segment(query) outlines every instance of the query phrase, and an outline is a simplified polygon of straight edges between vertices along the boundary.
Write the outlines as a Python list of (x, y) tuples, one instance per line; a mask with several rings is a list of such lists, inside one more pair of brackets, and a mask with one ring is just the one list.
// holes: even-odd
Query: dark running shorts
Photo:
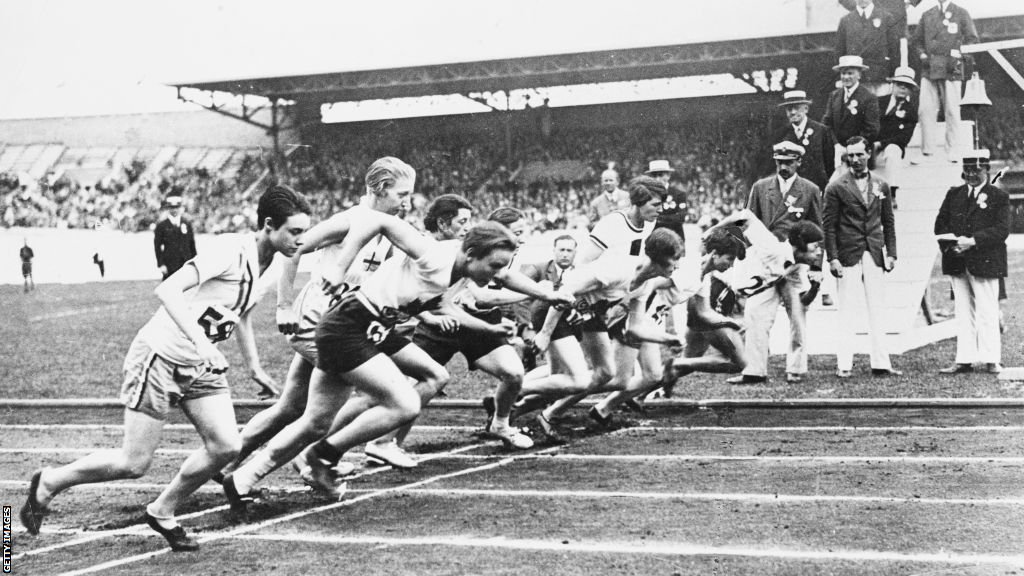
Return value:
[[(421, 323), (416, 327), (412, 342), (427, 353), (431, 358), (442, 366), (448, 363), (456, 352), (461, 352), (471, 369), (476, 369), (476, 361), (502, 346), (509, 344), (506, 338), (461, 328), (454, 334), (444, 333), (437, 329)], [(499, 310), (493, 310), (486, 313), (473, 315), (479, 319), (492, 324), (500, 324), (502, 316)]]
[(321, 319), (316, 330), (316, 344), (318, 352), (318, 368), (333, 374), (340, 374), (348, 372), (360, 366), (378, 354), (393, 355), (411, 342), (396, 334), (381, 323), (363, 304), (353, 297), (343, 299), (328, 310)]
[(21, 266), (22, 275), (25, 277), (32, 275), (32, 262), (23, 262)]
[[(579, 338), (581, 331), (579, 326), (571, 326), (566, 320), (564, 313), (556, 325), (551, 337), (551, 341), (559, 340), (568, 337), (574, 337)], [(532, 324), (535, 332), (539, 332), (543, 327), (550, 304), (545, 302), (534, 307), (532, 313)]]

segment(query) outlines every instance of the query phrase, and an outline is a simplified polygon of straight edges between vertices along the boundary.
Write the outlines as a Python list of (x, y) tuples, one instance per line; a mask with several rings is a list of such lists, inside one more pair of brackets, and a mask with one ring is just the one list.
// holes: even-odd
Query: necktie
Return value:
[(974, 187), (969, 187), (969, 196), (972, 200), (976, 198), (976, 188)]

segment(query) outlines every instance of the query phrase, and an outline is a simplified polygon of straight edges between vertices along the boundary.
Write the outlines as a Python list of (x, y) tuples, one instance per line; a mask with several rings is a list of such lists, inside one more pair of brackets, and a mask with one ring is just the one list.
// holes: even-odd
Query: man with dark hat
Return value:
[(687, 211), (687, 204), (685, 196), (678, 189), (673, 189), (670, 185), (671, 176), (675, 171), (671, 166), (668, 160), (651, 160), (645, 174), (663, 183), (667, 191), (662, 205), (662, 209), (656, 222), (656, 227), (662, 227), (670, 229), (680, 236), (685, 242), (685, 232), (683, 226), (685, 222)]
[[(804, 347), (806, 327), (806, 304), (802, 303), (801, 294), (805, 279), (797, 269), (775, 284), (774, 288), (750, 296), (745, 307), (745, 346), (747, 361), (742, 374), (727, 381), (733, 384), (747, 384), (762, 383), (767, 380), (769, 353), (769, 335), (780, 304), (784, 306), (790, 321), (790, 345), (787, 355), (787, 381), (793, 383), (799, 382), (808, 369), (807, 353)], [(777, 170), (776, 175), (759, 180), (753, 184), (746, 206), (779, 241), (788, 242), (790, 228), (800, 222), (807, 221), (821, 227), (821, 191), (813, 182), (799, 176), (798, 172), (805, 149), (789, 141), (781, 141), (772, 148)]]
[(158, 267), (164, 279), (170, 276), (197, 254), (192, 223), (182, 218), (183, 208), (183, 202), (181, 194), (173, 192), (164, 199), (164, 206), (167, 210), (167, 217), (158, 223), (155, 230), (154, 241), (155, 253)]
[(805, 150), (799, 166), (799, 175), (809, 180), (823, 190), (835, 168), (835, 142), (831, 131), (824, 125), (808, 117), (809, 106), (812, 102), (803, 90), (792, 90), (784, 93), (784, 101), (777, 106), (784, 108), (789, 123), (774, 134), (773, 143), (788, 141), (800, 146)]
[(955, 364), (939, 371), (948, 374), (972, 372), (974, 362), (983, 363), (985, 372), (998, 373), (1001, 369), (1001, 337), (999, 327), (999, 280), (1007, 276), (1007, 261), (1006, 240), (1009, 234), (1010, 216), (1008, 193), (989, 183), (989, 150), (975, 150), (963, 158), (963, 185), (949, 189), (937, 215), (934, 228), (942, 253), (942, 271), (952, 278), (957, 328), (957, 346)]
[(902, 183), (900, 177), (905, 157), (906, 148), (910, 141), (918, 122), (916, 99), (914, 95), (917, 85), (914, 79), (914, 69), (909, 67), (898, 67), (893, 77), (887, 78), (892, 84), (892, 93), (879, 100), (880, 118), (880, 129), (877, 140), (874, 144), (876, 162), (875, 166), (880, 175), (889, 185), (893, 200), (893, 207), (896, 208), (896, 191)]
[(844, 143), (854, 136), (860, 136), (871, 142), (876, 141), (879, 128), (879, 107), (877, 97), (860, 82), (862, 72), (868, 69), (860, 56), (852, 55), (840, 56), (839, 63), (832, 69), (840, 73), (840, 87), (831, 92), (822, 122), (831, 130), (837, 143), (834, 154), (836, 170), (830, 179), (834, 180), (848, 171), (842, 163), (845, 157)]

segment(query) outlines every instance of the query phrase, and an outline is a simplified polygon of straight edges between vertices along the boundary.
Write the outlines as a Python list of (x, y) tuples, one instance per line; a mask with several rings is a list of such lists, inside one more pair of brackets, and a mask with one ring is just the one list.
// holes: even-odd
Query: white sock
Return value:
[(502, 417), (495, 415), (492, 421), (492, 430), (505, 430), (510, 427), (509, 416)]
[(279, 463), (272, 460), (268, 451), (263, 450), (256, 453), (247, 463), (236, 470), (232, 475), (234, 481), (235, 487), (239, 494), (246, 494), (250, 492), (257, 483), (279, 467)]
[(171, 530), (179, 525), (173, 516), (160, 516), (153, 512), (152, 503), (146, 506), (146, 513), (153, 518), (160, 527), (166, 530)]

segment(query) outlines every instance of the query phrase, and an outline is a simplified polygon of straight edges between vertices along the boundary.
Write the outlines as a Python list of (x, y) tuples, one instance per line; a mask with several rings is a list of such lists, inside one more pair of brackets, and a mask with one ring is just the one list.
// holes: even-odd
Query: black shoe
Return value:
[(946, 368), (939, 369), (939, 373), (944, 374), (950, 374), (969, 373), (974, 371), (973, 365), (969, 364), (958, 363)]
[(30, 534), (37, 535), (39, 532), (43, 518), (47, 510), (37, 501), (37, 493), (40, 482), (41, 474), (42, 470), (37, 470), (32, 475), (26, 501), (19, 513), (20, 520)]
[(611, 414), (604, 416), (601, 415), (596, 406), (592, 406), (588, 412), (588, 417), (601, 426), (606, 428), (610, 426), (613, 420), (613, 418)]
[(763, 376), (745, 375), (741, 375), (728, 379), (726, 382), (733, 385), (739, 385), (762, 384), (767, 382), (767, 377)]
[(647, 410), (643, 403), (635, 398), (630, 398), (623, 403), (623, 408), (629, 411), (639, 414), (646, 414)]
[(488, 396), (483, 398), (482, 405), (486, 413), (486, 417), (485, 432), (490, 432), (491, 424), (494, 418), (496, 411), (496, 404), (494, 396)]
[(199, 544), (193, 539), (186, 534), (182, 526), (178, 525), (171, 529), (163, 528), (152, 515), (146, 512), (146, 520), (149, 527), (163, 536), (169, 544), (172, 550), (176, 552), (187, 551), (195, 551), (199, 549)]
[(222, 483), (223, 491), (233, 513), (238, 514), (243, 514), (246, 512), (248, 503), (253, 501), (254, 497), (249, 493), (242, 495), (237, 491), (232, 474), (228, 474), (224, 479)]
[(566, 438), (560, 434), (547, 418), (544, 416), (543, 411), (537, 415), (536, 421), (540, 432), (546, 438), (548, 443), (554, 445), (563, 445), (567, 443)]

